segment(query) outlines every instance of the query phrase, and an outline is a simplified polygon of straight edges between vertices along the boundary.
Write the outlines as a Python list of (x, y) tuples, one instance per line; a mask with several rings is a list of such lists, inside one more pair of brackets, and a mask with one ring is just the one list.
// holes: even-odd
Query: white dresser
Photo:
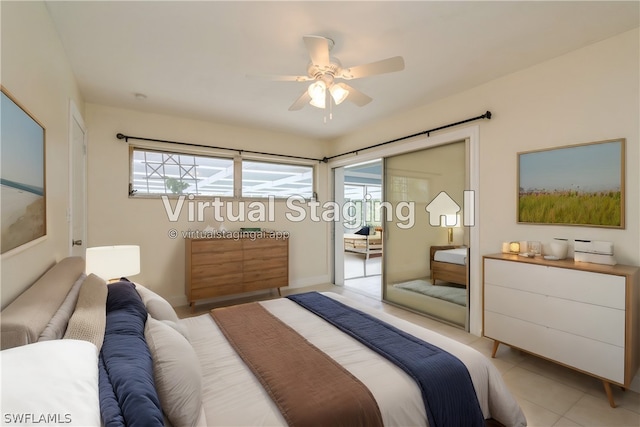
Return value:
[(640, 334), (639, 308), (640, 304), (639, 278), (640, 274), (637, 267), (619, 265), (613, 266), (575, 262), (571, 260), (551, 261), (508, 254), (496, 254), (483, 256), (484, 309), (483, 324), (483, 335), (494, 340), (493, 358), (500, 343), (506, 344), (602, 379), (611, 406), (615, 407), (610, 385), (615, 384), (628, 388), (639, 366)]

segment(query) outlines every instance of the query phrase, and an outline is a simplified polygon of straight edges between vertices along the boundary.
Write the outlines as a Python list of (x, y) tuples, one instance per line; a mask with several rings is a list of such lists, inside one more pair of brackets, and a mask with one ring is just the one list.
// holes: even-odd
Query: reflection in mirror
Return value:
[[(386, 205), (383, 226), (386, 232), (383, 274), (384, 301), (405, 307), (466, 329), (468, 316), (468, 252), (469, 240), (467, 230), (459, 224), (463, 213), (464, 191), (467, 185), (466, 161), (467, 149), (465, 140), (419, 151), (386, 158), (384, 162), (384, 184)], [(397, 214), (403, 208), (414, 211), (411, 222)]]

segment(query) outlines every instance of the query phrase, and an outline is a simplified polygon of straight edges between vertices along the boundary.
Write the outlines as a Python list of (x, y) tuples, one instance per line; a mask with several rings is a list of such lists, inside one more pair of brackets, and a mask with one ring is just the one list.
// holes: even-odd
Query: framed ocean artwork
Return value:
[(46, 235), (45, 151), (45, 128), (24, 108), (16, 100), (6, 89), (2, 86), (0, 117), (1, 122), (0, 139), (0, 156), (1, 160), (0, 177), (0, 194), (2, 205), (0, 213), (1, 233), (1, 253), (5, 254)]

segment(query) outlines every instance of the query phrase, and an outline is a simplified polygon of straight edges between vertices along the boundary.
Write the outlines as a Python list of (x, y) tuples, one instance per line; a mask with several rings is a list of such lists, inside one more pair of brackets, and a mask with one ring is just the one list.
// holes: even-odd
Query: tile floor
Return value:
[(344, 254), (345, 288), (358, 292), (363, 293), (374, 298), (381, 299), (381, 281), (382, 257), (376, 257), (365, 259), (364, 255), (346, 252)]
[[(609, 406), (602, 384), (599, 380), (552, 363), (501, 345), (498, 350), (496, 358), (491, 359), (502, 374), (506, 384), (518, 400), (527, 418), (529, 426), (554, 426), (563, 427), (576, 426), (595, 427), (640, 426), (640, 394), (613, 387), (615, 399), (618, 407), (614, 409)], [(490, 357), (493, 342), (488, 339), (476, 336), (437, 321), (384, 303), (361, 292), (355, 292), (346, 287), (340, 287), (329, 284), (281, 291), (283, 295), (314, 290), (336, 292), (438, 332), (470, 346)], [(275, 292), (267, 295), (228, 301), (224, 303), (196, 306), (195, 314), (187, 307), (180, 307), (176, 309), (180, 317), (204, 313), (216, 306), (261, 299), (278, 297)]]

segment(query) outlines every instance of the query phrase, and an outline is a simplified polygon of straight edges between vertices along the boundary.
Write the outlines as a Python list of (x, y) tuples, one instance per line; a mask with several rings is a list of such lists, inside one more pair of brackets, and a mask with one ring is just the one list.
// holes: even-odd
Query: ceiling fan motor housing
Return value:
[(342, 66), (339, 60), (335, 58), (330, 58), (330, 63), (324, 65), (314, 64), (310, 62), (307, 69), (307, 72), (310, 77), (316, 80), (324, 80), (326, 84), (333, 82), (334, 78), (339, 75), (342, 70)]

